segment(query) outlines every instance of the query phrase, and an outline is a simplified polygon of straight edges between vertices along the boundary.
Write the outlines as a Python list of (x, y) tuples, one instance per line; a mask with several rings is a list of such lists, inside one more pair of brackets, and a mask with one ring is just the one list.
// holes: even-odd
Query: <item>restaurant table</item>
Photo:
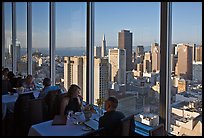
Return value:
[[(66, 125), (52, 125), (53, 120), (48, 121), (33, 125), (31, 127), (29, 130), (28, 136), (80, 136), (94, 130), (95, 129), (84, 130), (83, 128), (87, 127), (86, 126), (85, 124), (75, 124), (76, 120), (79, 121), (86, 122), (84, 116), (83, 112), (80, 116), (77, 116), (78, 118), (71, 117), (67, 119), (67, 121)], [(100, 117), (99, 114), (92, 114), (90, 121), (94, 122), (92, 126), (97, 125), (97, 129), (98, 127), (98, 121), (95, 121)], [(77, 117), (74, 115), (73, 115), (73, 116)]]
[[(15, 103), (18, 97), (18, 93), (14, 93), (13, 95), (5, 94), (7, 95), (2, 95), (2, 120), (5, 118), (7, 110), (10, 112), (14, 112), (14, 109)], [(27, 92), (24, 93), (28, 93), (33, 92), (34, 97), (37, 98), (40, 92), (38, 91), (31, 91)]]

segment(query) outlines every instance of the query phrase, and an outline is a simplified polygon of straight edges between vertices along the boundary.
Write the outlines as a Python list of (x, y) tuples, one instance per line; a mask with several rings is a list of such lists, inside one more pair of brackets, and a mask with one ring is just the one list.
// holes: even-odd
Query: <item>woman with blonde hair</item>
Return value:
[(69, 89), (66, 95), (63, 99), (61, 103), (60, 111), (60, 115), (68, 115), (69, 110), (70, 111), (77, 112), (81, 112), (82, 101), (82, 97), (80, 95), (81, 88), (78, 85), (72, 84)]

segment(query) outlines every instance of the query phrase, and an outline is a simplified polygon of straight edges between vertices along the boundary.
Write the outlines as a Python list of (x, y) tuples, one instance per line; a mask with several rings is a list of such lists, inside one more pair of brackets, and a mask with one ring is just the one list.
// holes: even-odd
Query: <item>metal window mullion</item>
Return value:
[(5, 67), (5, 21), (4, 8), (4, 2), (2, 2), (2, 66)]
[(86, 63), (87, 68), (86, 81), (87, 85), (86, 92), (86, 102), (89, 103), (93, 103), (94, 101), (94, 76), (93, 78), (94, 72), (94, 3), (92, 2), (87, 2), (87, 32), (86, 36), (87, 36), (86, 42), (87, 46), (87, 65)]
[(89, 101), (89, 48), (90, 50), (89, 43), (90, 43), (89, 38), (90, 31), (89, 26), (90, 22), (89, 24), (90, 20), (89, 22), (90, 18), (90, 2), (87, 2), (87, 12), (86, 19), (87, 17), (86, 28), (86, 49), (87, 47), (86, 52), (86, 56), (87, 54), (86, 59), (86, 70), (87, 68), (86, 73), (86, 84), (87, 82), (86, 89), (86, 102), (87, 104), (91, 103)]
[(15, 75), (17, 71), (17, 64), (16, 49), (16, 3), (14, 2), (12, 2), (12, 70)]
[(168, 7), (167, 11), (168, 9), (167, 15), (168, 13), (167, 18), (167, 57), (166, 55), (167, 59), (167, 70), (166, 77), (167, 81), (166, 86), (167, 84), (166, 91), (167, 98), (166, 101), (166, 130), (168, 132), (170, 132), (171, 116), (171, 84), (172, 86), (171, 81), (171, 55), (172, 39), (172, 2), (168, 2), (167, 9)]
[(31, 74), (32, 76), (32, 4), (31, 2), (27, 2), (27, 58), (28, 56), (27, 61), (27, 68), (28, 66), (27, 70), (27, 74)]
[(90, 59), (91, 63), (90, 62), (91, 66), (91, 70), (90, 68), (91, 73), (91, 77), (90, 75), (91, 79), (90, 78), (91, 82), (91, 103), (94, 104), (94, 2), (91, 2), (91, 61)]
[(170, 68), (170, 51), (172, 40), (171, 42), (172, 36), (172, 21), (171, 23), (172, 16), (171, 11), (172, 13), (171, 6), (171, 2), (161, 2), (161, 21), (160, 45), (161, 50), (160, 51), (161, 57), (160, 67), (162, 67), (162, 69), (160, 71), (160, 97), (159, 112), (160, 110), (159, 119), (159, 123), (163, 123), (167, 132), (169, 132), (170, 122), (170, 115), (171, 111), (170, 104), (171, 96), (171, 92), (170, 73), (171, 75)]
[(49, 33), (50, 37), (49, 36), (50, 47), (49, 45), (50, 51), (50, 75), (52, 83), (52, 85), (55, 85), (55, 46), (56, 48), (55, 41), (55, 2), (50, 2), (50, 27)]

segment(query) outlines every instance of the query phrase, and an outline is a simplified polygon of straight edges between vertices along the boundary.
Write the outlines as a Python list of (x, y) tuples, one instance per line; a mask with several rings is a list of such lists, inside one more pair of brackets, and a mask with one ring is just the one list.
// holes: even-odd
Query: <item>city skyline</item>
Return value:
[[(117, 34), (120, 30), (127, 29), (133, 32), (133, 46), (140, 45), (146, 46), (151, 45), (154, 41), (159, 42), (160, 18), (160, 2), (133, 2), (133, 4), (128, 3), (114, 2), (95, 2), (95, 46), (101, 46), (101, 38), (105, 33), (107, 46), (117, 46), (118, 44)], [(56, 2), (56, 48), (66, 47), (78, 47), (85, 46), (85, 38), (86, 4), (83, 2), (70, 2), (66, 3), (62, 2)], [(202, 20), (202, 7), (201, 2), (190, 2), (186, 3), (174, 2), (172, 8), (172, 27), (173, 43), (191, 43), (202, 44)], [(49, 4), (46, 2), (34, 2), (32, 8), (33, 6), (33, 47), (39, 48), (42, 46), (48, 47), (48, 26)], [(17, 37), (21, 42), (22, 47), (26, 47), (26, 7), (27, 3), (16, 3), (17, 15)], [(11, 9), (7, 1), (5, 5), (6, 37), (11, 35), (11, 31), (9, 34), (8, 32), (11, 28)], [(106, 7), (106, 12), (111, 14), (104, 14), (104, 7)], [(120, 11), (121, 7), (126, 8), (130, 10), (121, 10)], [(120, 18), (122, 15), (127, 15), (123, 18)], [(71, 22), (68, 20), (71, 19)]]

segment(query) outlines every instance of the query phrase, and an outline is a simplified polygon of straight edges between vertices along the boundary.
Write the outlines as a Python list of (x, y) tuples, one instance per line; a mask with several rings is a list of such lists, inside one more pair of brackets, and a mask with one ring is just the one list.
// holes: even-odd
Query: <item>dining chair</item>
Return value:
[(135, 126), (134, 123), (135, 125), (134, 120), (134, 115), (131, 115), (126, 117), (122, 119), (121, 120), (121, 133), (120, 131), (122, 137), (123, 136), (130, 136), (134, 133), (131, 131), (133, 131)]
[(54, 118), (54, 116), (60, 114), (60, 106), (61, 100), (60, 102), (61, 98), (61, 90), (59, 89), (57, 90), (49, 91), (47, 95), (44, 98), (45, 105), (47, 109), (45, 110), (47, 110), (46, 115), (46, 120), (50, 120)]
[(39, 98), (37, 99), (32, 99), (28, 101), (29, 111), (28, 109), (29, 124), (30, 126), (36, 124), (43, 122), (45, 120), (44, 111), (45, 110), (44, 107), (44, 102), (43, 98)]
[(28, 102), (30, 99), (35, 99), (34, 94), (33, 96), (33, 92), (29, 93), (19, 94), (19, 95), (15, 103), (14, 110), (14, 118), (15, 130), (15, 134), (18, 135), (27, 135), (27, 133), (29, 129), (29, 117), (28, 119), (29, 114), (27, 113), (29, 113), (29, 109)]

